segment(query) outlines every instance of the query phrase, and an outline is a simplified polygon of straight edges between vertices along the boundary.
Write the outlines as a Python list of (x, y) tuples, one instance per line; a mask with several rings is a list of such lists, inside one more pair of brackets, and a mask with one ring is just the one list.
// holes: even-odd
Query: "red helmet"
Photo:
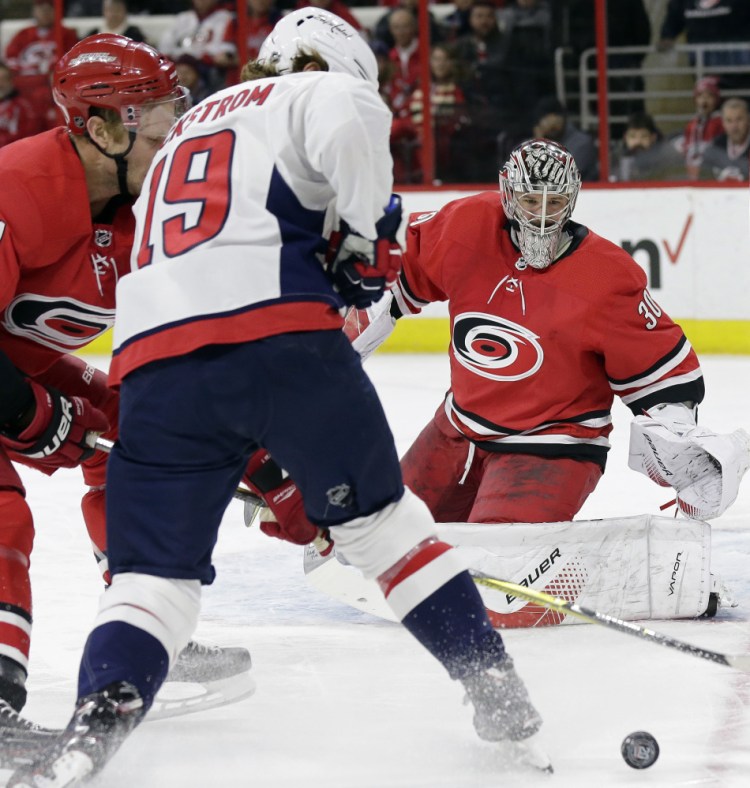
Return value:
[(179, 86), (175, 66), (171, 61), (149, 46), (120, 35), (104, 33), (87, 37), (74, 45), (56, 64), (52, 80), (53, 98), (65, 116), (67, 126), (73, 134), (84, 135), (90, 107), (106, 108), (118, 111), (126, 127), (138, 127), (140, 120), (140, 108), (143, 103), (163, 100), (183, 101), (186, 92)]

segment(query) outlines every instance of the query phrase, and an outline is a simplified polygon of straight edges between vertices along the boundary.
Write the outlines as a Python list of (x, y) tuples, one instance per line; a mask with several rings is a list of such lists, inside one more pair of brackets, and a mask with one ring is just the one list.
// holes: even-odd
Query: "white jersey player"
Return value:
[[(173, 128), (169, 141), (156, 157), (138, 205), (134, 270), (118, 286), (118, 330), (112, 380), (121, 387), (120, 437), (110, 457), (108, 484), (109, 559), (113, 577), (84, 650), (74, 717), (55, 743), (12, 777), (10, 785), (67, 786), (99, 770), (146, 713), (170, 663), (192, 633), (199, 612), (200, 586), (214, 580), (211, 554), (222, 515), (253, 451), (263, 445), (299, 483), (309, 520), (332, 533), (340, 553), (367, 577), (377, 581), (397, 619), (462, 683), (475, 709), (474, 724), (480, 738), (504, 742), (545, 770), (550, 764), (530, 743), (542, 722), (487, 616), (474, 583), (449, 545), (438, 538), (426, 506), (403, 486), (396, 448), (377, 395), (344, 333), (338, 307), (368, 304), (379, 298), (399, 268), (389, 248), (400, 218), (399, 201), (391, 201), (390, 114), (377, 98), (375, 57), (353, 28), (329, 13), (312, 8), (295, 11), (278, 24), (261, 51), (266, 77), (213, 95)], [(325, 235), (335, 224), (338, 229), (325, 266), (321, 261)]]

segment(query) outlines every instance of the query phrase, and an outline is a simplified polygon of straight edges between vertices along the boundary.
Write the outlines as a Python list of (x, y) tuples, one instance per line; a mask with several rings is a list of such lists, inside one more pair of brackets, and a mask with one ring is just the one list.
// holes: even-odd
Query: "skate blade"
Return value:
[(507, 741), (499, 742), (498, 745), (505, 759), (514, 765), (523, 768), (552, 775), (554, 771), (550, 758), (538, 743), (527, 739), (520, 741)]
[(93, 763), (89, 756), (79, 751), (70, 751), (60, 756), (50, 763), (43, 773), (34, 774), (33, 771), (22, 776), (18, 775), (13, 775), (8, 785), (14, 788), (64, 788), (86, 781), (93, 771)]
[(180, 682), (166, 682), (159, 691), (145, 720), (160, 720), (208, 710), (237, 702), (253, 695), (257, 686), (249, 671), (221, 679), (204, 683)]

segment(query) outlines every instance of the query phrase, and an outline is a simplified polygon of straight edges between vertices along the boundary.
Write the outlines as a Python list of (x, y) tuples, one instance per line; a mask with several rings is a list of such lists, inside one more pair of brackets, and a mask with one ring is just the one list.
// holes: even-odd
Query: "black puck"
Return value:
[(656, 740), (650, 733), (643, 731), (637, 731), (626, 736), (621, 745), (621, 753), (626, 763), (633, 768), (638, 769), (644, 769), (653, 765), (659, 756), (659, 746)]

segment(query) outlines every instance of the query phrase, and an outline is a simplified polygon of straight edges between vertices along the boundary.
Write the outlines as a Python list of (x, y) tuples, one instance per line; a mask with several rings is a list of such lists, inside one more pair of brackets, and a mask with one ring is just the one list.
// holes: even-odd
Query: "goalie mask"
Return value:
[(289, 13), (280, 20), (263, 43), (259, 51), (258, 60), (269, 65), (275, 65), (279, 74), (292, 73), (294, 59), (301, 54), (316, 52), (326, 61), (331, 72), (343, 72), (368, 81), (378, 87), (378, 72), (376, 58), (370, 47), (356, 30), (348, 23), (333, 13), (313, 7), (307, 7)]
[(564, 226), (571, 217), (581, 185), (580, 173), (571, 154), (562, 146), (549, 140), (536, 139), (525, 142), (514, 149), (500, 173), (499, 179), (502, 205), (506, 216), (513, 222), (518, 245), (523, 255), (522, 260), (524, 264), (537, 269), (545, 269), (554, 261), (559, 253)]

